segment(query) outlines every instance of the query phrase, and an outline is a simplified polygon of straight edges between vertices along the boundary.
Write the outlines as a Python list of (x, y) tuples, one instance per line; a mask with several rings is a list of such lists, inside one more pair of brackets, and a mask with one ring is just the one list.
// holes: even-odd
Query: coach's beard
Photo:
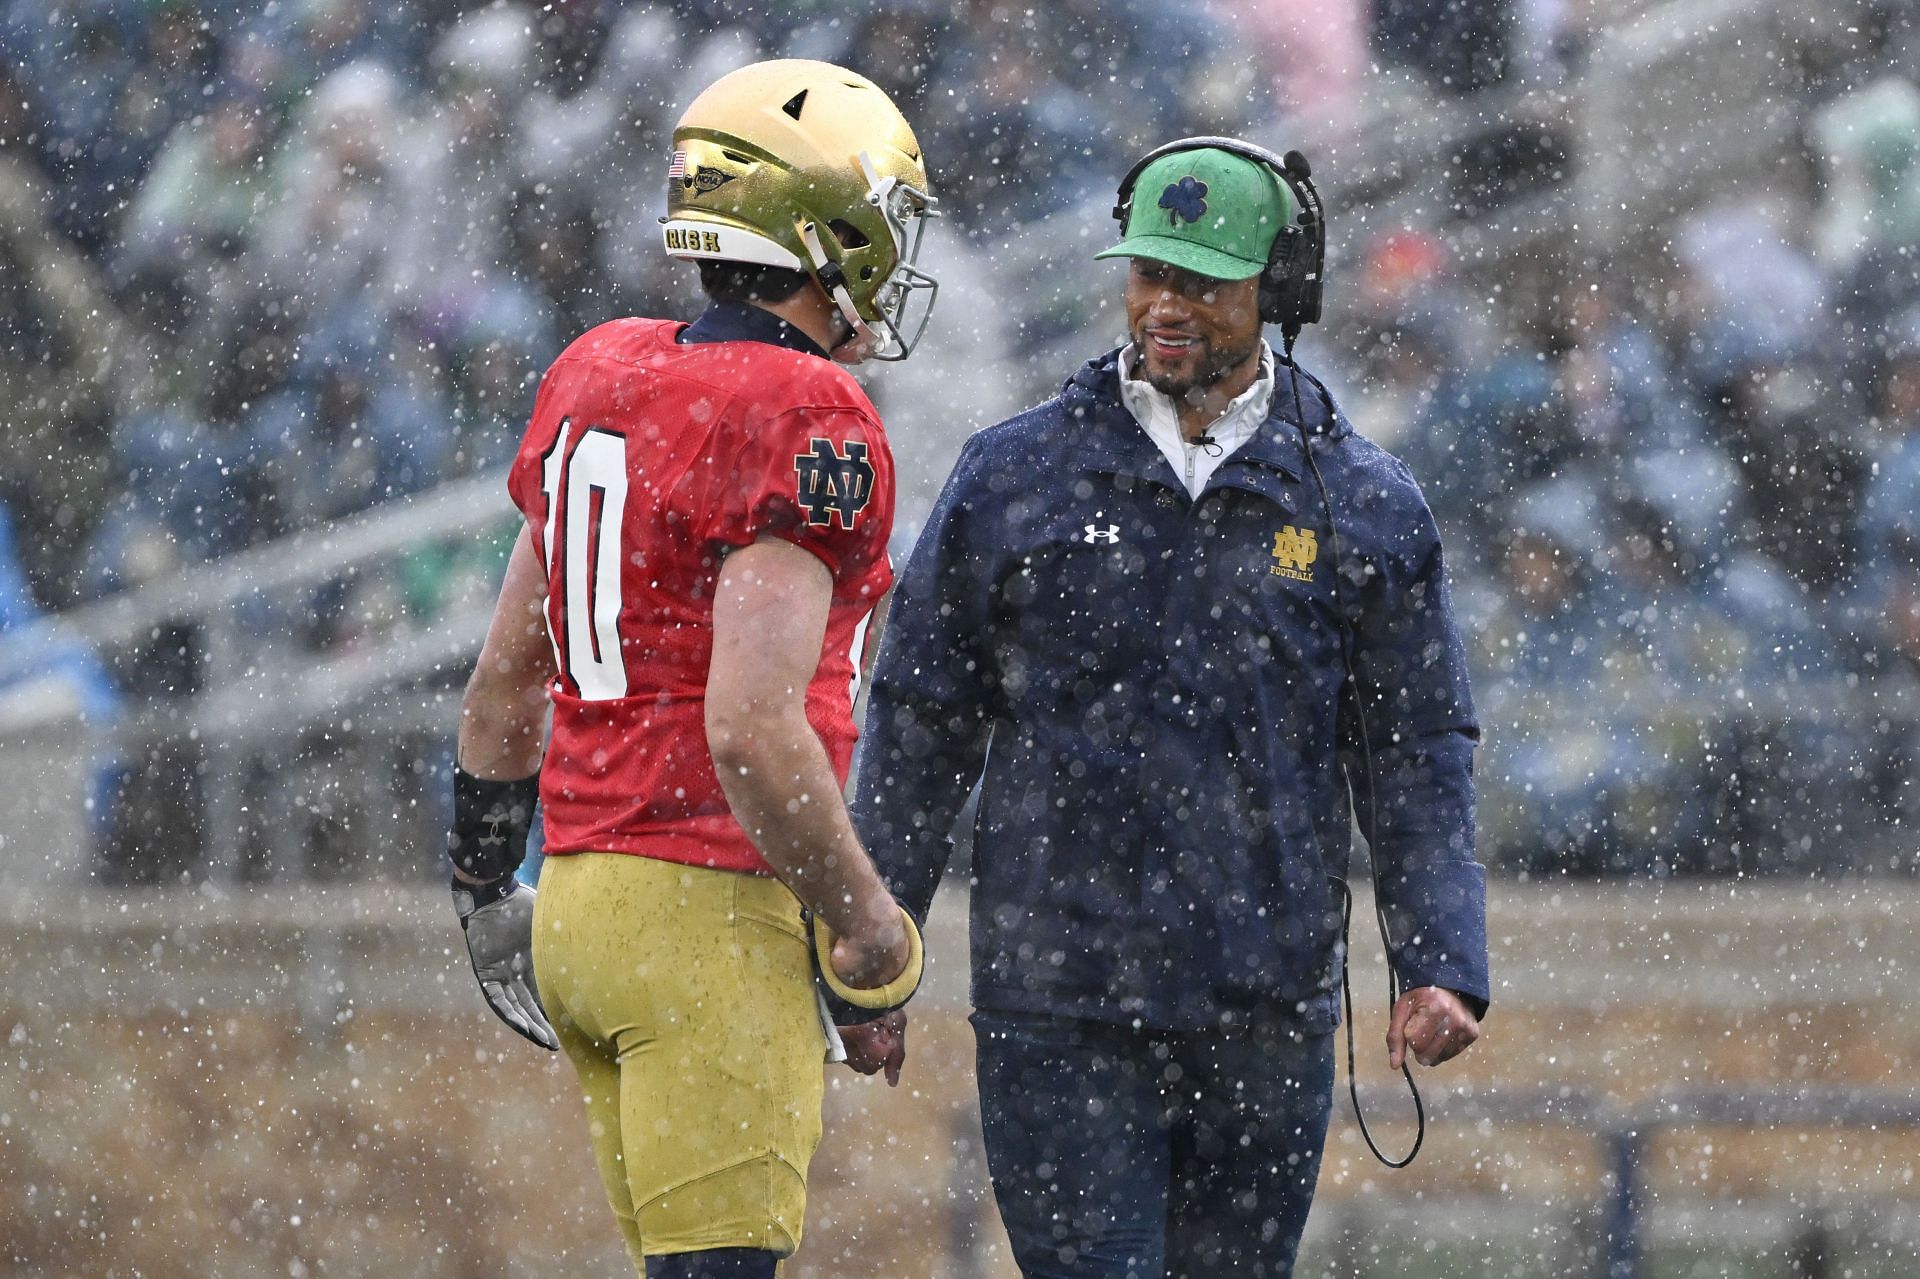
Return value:
[(1134, 376), (1143, 378), (1156, 390), (1174, 400), (1195, 399), (1256, 355), (1261, 338), (1258, 331), (1240, 348), (1216, 348), (1210, 340), (1196, 334), (1187, 354), (1171, 368), (1159, 363), (1160, 357), (1151, 350), (1144, 323), (1130, 336), (1138, 356)]

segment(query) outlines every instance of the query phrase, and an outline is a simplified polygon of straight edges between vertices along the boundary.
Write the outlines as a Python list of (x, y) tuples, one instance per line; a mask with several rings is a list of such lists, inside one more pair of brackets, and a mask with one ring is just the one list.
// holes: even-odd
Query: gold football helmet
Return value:
[(904, 360), (924, 333), (938, 283), (916, 265), (926, 220), (935, 212), (917, 139), (885, 91), (856, 73), (816, 60), (770, 60), (746, 66), (715, 81), (692, 102), (675, 126), (663, 232), (666, 251), (674, 257), (722, 259), (804, 271), (817, 281), (876, 359)]

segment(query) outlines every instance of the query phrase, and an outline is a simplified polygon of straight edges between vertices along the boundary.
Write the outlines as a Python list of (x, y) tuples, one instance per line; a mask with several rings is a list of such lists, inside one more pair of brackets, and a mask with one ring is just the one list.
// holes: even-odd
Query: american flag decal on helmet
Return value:
[(687, 155), (685, 151), (677, 150), (673, 154), (667, 176), (669, 181), (685, 178), (687, 171)]

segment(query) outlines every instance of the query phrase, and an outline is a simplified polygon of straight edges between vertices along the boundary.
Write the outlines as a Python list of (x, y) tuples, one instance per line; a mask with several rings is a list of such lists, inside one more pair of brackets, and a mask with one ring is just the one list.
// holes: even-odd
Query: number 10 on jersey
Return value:
[[(629, 486), (625, 435), (603, 427), (590, 427), (576, 434), (571, 418), (562, 420), (554, 445), (542, 456), (542, 489), (547, 505), (543, 547), (550, 588), (558, 582), (563, 607), (547, 610), (549, 633), (561, 674), (573, 683), (581, 700), (600, 701), (626, 697), (630, 691), (619, 629), (622, 604), (622, 537)], [(857, 700), (866, 642), (873, 613), (869, 609), (853, 627), (849, 703)]]
[(553, 629), (554, 610), (548, 609), (549, 633), (561, 672), (574, 683), (582, 700), (613, 700), (627, 695), (627, 675), (618, 628), (621, 606), (621, 540), (628, 490), (625, 436), (603, 427), (587, 427), (570, 449), (574, 428), (571, 418), (562, 420), (554, 445), (542, 458), (542, 488), (547, 504), (543, 549), (550, 583), (560, 583), (564, 591), (560, 630)]

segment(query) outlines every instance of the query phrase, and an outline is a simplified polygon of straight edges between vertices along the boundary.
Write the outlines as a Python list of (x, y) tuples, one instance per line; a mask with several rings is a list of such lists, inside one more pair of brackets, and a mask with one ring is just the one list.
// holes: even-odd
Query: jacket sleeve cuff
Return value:
[(1490, 1000), (1483, 972), (1478, 974), (1465, 967), (1443, 967), (1421, 968), (1405, 963), (1396, 963), (1396, 971), (1399, 975), (1403, 991), (1427, 987), (1435, 987), (1449, 991), (1459, 997), (1476, 1018), (1484, 1018), (1490, 1006)]
[(1382, 881), (1381, 890), (1390, 932), (1394, 940), (1394, 963), (1404, 988), (1435, 986), (1456, 992), (1480, 1016), (1490, 1003), (1485, 916), (1485, 879), (1483, 867), (1472, 861), (1445, 861), (1402, 872)]

